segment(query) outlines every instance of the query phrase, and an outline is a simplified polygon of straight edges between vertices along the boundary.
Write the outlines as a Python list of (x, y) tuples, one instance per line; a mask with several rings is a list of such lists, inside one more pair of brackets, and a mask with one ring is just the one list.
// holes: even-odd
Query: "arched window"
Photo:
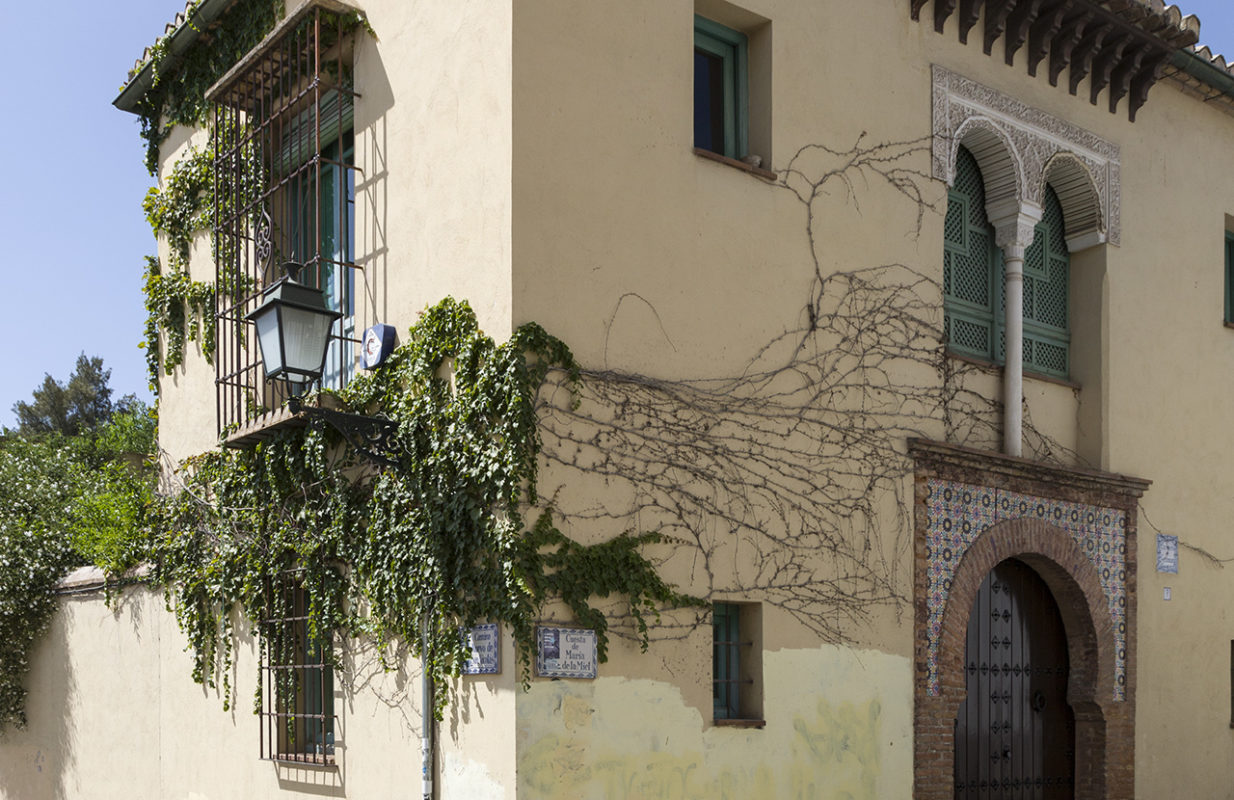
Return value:
[(1065, 239), (1062, 207), (1053, 187), (1045, 187), (1042, 221), (1037, 225), (1033, 243), (1025, 252), (1023, 301), (1024, 347), (1023, 361), (1025, 370), (1065, 378), (1069, 375), (1069, 254)]
[[(957, 353), (999, 363), (1004, 362), (1004, 274), (1002, 252), (994, 243), (994, 231), (986, 215), (983, 181), (976, 159), (963, 146), (958, 150), (954, 185), (948, 192), (948, 208), (944, 225), (944, 335), (948, 348)], [(1065, 378), (1069, 376), (1069, 255), (1065, 240), (1062, 209), (1054, 189), (1046, 185), (1042, 220), (1036, 227), (1034, 241), (1025, 253), (1023, 303), (1024, 337), (1023, 365), (1029, 372)]]
[(995, 319), (995, 308), (1001, 309), (1002, 257), (994, 241), (994, 231), (986, 215), (984, 185), (976, 160), (967, 149), (961, 146), (958, 150), (954, 183), (948, 194), (948, 205), (944, 228), (944, 313), (945, 341), (950, 349), (961, 354), (992, 361), (1002, 358), (1001, 341), (996, 341), (995, 335), (1000, 326)]

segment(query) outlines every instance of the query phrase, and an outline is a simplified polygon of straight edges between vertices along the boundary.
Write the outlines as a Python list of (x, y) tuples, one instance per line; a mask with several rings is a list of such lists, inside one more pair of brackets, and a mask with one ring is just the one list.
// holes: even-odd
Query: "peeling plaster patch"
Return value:
[(443, 754), (442, 772), (443, 796), (466, 798), (470, 800), (505, 800), (508, 796), (506, 789), (493, 777), (486, 765), (463, 757), (455, 752), (448, 751)]
[(911, 664), (909, 659), (875, 651), (855, 651), (827, 645), (816, 650), (782, 650), (764, 654), (766, 726), (763, 730), (715, 727), (693, 707), (685, 704), (679, 687), (667, 682), (602, 678), (594, 682), (537, 682), (518, 702), (518, 793), (548, 800), (680, 800), (761, 797), (807, 797), (830, 800), (907, 796), (911, 786)]

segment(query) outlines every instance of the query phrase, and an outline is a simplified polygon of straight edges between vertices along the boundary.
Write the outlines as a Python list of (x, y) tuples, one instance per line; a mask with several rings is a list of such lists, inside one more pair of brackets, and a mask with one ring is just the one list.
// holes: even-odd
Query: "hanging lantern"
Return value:
[(321, 377), (323, 371), (331, 327), (343, 315), (328, 308), (322, 291), (301, 283), (296, 279), (303, 265), (287, 261), (283, 266), (286, 276), (264, 290), (262, 304), (244, 318), (254, 321), (267, 380), (283, 380), (289, 384), (294, 395)]

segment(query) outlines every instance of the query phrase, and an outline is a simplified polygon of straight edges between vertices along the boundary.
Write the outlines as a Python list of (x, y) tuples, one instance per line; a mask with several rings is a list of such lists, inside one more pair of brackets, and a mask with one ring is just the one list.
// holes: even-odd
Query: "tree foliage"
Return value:
[(47, 627), (56, 606), (53, 588), (74, 560), (72, 549), (59, 521), (67, 517), (73, 494), (71, 487), (72, 460), (67, 450), (56, 440), (35, 441), (9, 435), (0, 440), (0, 727), (25, 724), (25, 679), (34, 642)]
[(92, 563), (117, 573), (145, 558), (153, 503), (154, 472), (150, 458), (154, 441), (154, 421), (145, 405), (129, 396), (113, 406), (108, 373), (100, 359), (81, 356), (74, 376), (65, 385), (47, 377), (30, 404), (18, 403), (27, 410), (21, 431), (6, 431), (0, 438), (0, 727), (25, 725), (25, 684), (32, 647), (49, 623), (56, 607), (55, 586), (72, 566)]
[[(24, 435), (54, 433), (69, 436), (94, 434), (110, 419), (117, 406), (112, 401), (112, 391), (109, 386), (110, 370), (104, 368), (101, 357), (88, 357), (83, 353), (78, 356), (74, 371), (66, 383), (61, 383), (47, 373), (41, 386), (34, 390), (31, 402), (16, 402), (12, 409), (18, 420), (18, 432)], [(135, 401), (126, 396), (119, 407), (123, 408)]]

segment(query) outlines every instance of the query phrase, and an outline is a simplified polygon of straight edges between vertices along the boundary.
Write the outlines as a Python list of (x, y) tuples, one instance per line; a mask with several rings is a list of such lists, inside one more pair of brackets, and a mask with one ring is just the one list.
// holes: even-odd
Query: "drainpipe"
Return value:
[(1041, 220), (1041, 209), (1023, 203), (1017, 213), (995, 223), (996, 242), (1002, 250), (1005, 269), (1005, 293), (1003, 403), (1004, 407), (1004, 454), (1017, 457), (1022, 456), (1023, 401), (1023, 288), (1025, 252), (1033, 239), (1036, 224)]
[(425, 612), (422, 623), (421, 655), (422, 677), (422, 800), (433, 800), (434, 794), (433, 780), (434, 764), (434, 726), (435, 722), (433, 714), (434, 698), (434, 689), (428, 666), (429, 660), (429, 647), (428, 626), (430, 622), (430, 615)]

